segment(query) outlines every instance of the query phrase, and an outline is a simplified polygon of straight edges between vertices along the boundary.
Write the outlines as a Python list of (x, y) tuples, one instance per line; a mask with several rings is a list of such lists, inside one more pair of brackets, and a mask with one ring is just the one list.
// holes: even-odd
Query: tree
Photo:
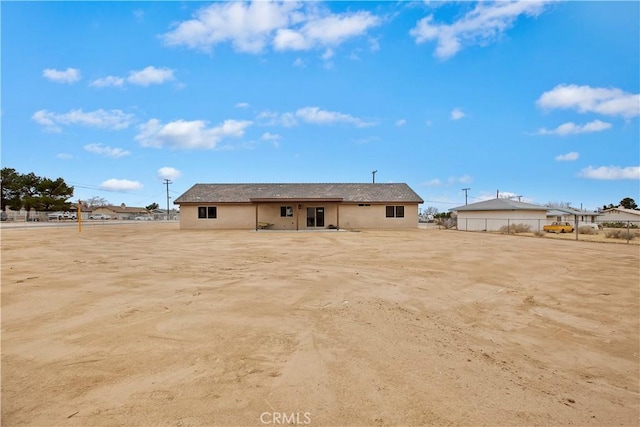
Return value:
[(638, 206), (634, 200), (634, 199), (627, 197), (620, 201), (620, 206), (621, 206), (627, 209), (632, 209), (637, 210)]
[(5, 213), (7, 208), (14, 210), (20, 210), (22, 206), (22, 202), (20, 196), (20, 175), (14, 168), (4, 168), (0, 171), (1, 199), (1, 210)]
[(551, 201), (544, 205), (547, 207), (558, 208), (570, 208), (571, 202), (553, 201)]
[(437, 214), (438, 212), (438, 208), (431, 206), (430, 206), (425, 209), (424, 208), (423, 214), (426, 215), (431, 215), (433, 216)]
[(20, 174), (15, 169), (9, 168), (2, 168), (1, 173), (2, 195), (2, 210), (5, 212), (7, 207), (14, 210), (26, 209), (27, 213), (27, 220), (28, 220), (32, 209), (48, 211), (57, 210), (68, 210), (70, 205), (67, 201), (73, 194), (74, 188), (67, 185), (61, 177), (54, 180), (37, 176), (33, 172), (26, 174)]
[(155, 202), (147, 206), (146, 205), (146, 209), (149, 211), (152, 211), (158, 209), (159, 207), (159, 205)]
[(66, 211), (70, 209), (72, 204), (66, 200), (73, 196), (73, 187), (69, 187), (62, 178), (57, 178), (55, 181), (47, 178), (42, 178), (38, 184), (37, 189), (39, 196), (36, 202), (38, 210), (49, 211)]
[(107, 200), (103, 198), (98, 196), (95, 196), (83, 201), (89, 209), (90, 208), (99, 207), (103, 206), (107, 206), (110, 204)]

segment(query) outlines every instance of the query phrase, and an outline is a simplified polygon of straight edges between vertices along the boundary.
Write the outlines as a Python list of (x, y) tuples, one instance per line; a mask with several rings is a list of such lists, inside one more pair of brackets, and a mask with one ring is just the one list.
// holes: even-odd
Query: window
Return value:
[(367, 203), (362, 203), (364, 204), (358, 204), (359, 207), (368, 207), (371, 205)]
[(213, 206), (210, 206), (206, 207), (198, 207), (198, 218), (201, 219), (213, 219), (217, 218), (217, 207)]
[(386, 217), (389, 218), (404, 218), (404, 206), (386, 206)]
[(280, 214), (281, 217), (293, 217), (293, 207), (291, 206), (281, 206), (280, 211), (281, 211)]

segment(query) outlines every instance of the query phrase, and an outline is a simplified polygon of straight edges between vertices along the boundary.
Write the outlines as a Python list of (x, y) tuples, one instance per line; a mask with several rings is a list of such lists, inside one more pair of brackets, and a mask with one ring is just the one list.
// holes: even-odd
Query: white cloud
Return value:
[(144, 186), (140, 182), (123, 179), (113, 179), (113, 178), (103, 182), (100, 186), (101, 189), (113, 191), (131, 191), (140, 189)]
[(555, 157), (556, 162), (557, 161), (574, 161), (578, 159), (579, 157), (579, 153), (577, 152), (570, 152), (568, 153), (559, 155)]
[(436, 178), (434, 178), (424, 183), (425, 186), (432, 187), (439, 187), (443, 185), (442, 181), (440, 179)]
[(470, 184), (473, 180), (471, 176), (465, 174), (461, 176), (454, 176), (450, 177), (445, 181), (440, 180), (442, 179), (436, 178), (432, 179), (422, 184), (429, 187), (449, 187), (457, 185), (463, 185)]
[(262, 135), (261, 139), (263, 140), (272, 141), (276, 141), (282, 138), (281, 137), (281, 136), (277, 134), (272, 134), (268, 132), (266, 132)]
[(303, 59), (299, 58), (296, 58), (293, 63), (293, 66), (300, 68), (305, 68), (306, 66), (306, 64)]
[(94, 80), (90, 83), (90, 86), (99, 87), (110, 87), (108, 86), (120, 87), (124, 85), (125, 79), (121, 77), (113, 76), (106, 76), (108, 77), (101, 78)]
[(340, 15), (330, 15), (310, 20), (297, 29), (279, 29), (273, 41), (275, 49), (280, 51), (291, 50), (306, 50), (318, 47), (331, 46), (336, 46), (351, 38), (362, 36), (371, 28), (380, 24), (380, 19), (368, 12), (362, 11), (354, 13), (348, 13)]
[(236, 103), (235, 108), (248, 108), (249, 106), (249, 104), (245, 102), (238, 102), (240, 103)]
[(461, 18), (451, 24), (435, 24), (433, 14), (420, 20), (410, 32), (418, 44), (433, 40), (437, 41), (435, 56), (442, 59), (447, 59), (455, 55), (466, 45), (485, 45), (497, 38), (508, 29), (512, 27), (517, 18), (522, 15), (531, 16), (536, 16), (543, 12), (547, 1), (535, 1), (522, 0), (513, 2), (480, 2), (469, 12)]
[(137, 9), (133, 11), (133, 14), (137, 22), (143, 22), (144, 18), (144, 11), (140, 9)]
[(79, 70), (74, 68), (68, 68), (65, 70), (61, 71), (54, 69), (47, 69), (43, 70), (43, 76), (49, 80), (58, 83), (65, 83), (69, 84), (74, 83), (80, 80), (81, 76)]
[(318, 107), (304, 107), (296, 111), (295, 116), (305, 122), (313, 124), (324, 125), (339, 123), (351, 124), (357, 127), (364, 127), (373, 126), (374, 123), (365, 121), (359, 118), (346, 114), (338, 112), (323, 110)]
[(537, 134), (544, 135), (557, 135), (564, 136), (572, 134), (577, 134), (597, 132), (609, 129), (613, 126), (609, 123), (598, 120), (594, 120), (583, 125), (577, 125), (571, 121), (558, 126), (556, 129), (550, 130), (543, 128), (538, 130)]
[(179, 120), (163, 124), (158, 119), (152, 119), (145, 123), (139, 126), (139, 132), (134, 139), (145, 147), (155, 147), (160, 148), (165, 146), (176, 149), (214, 149), (219, 142), (224, 138), (229, 137), (240, 137), (244, 135), (245, 129), (251, 125), (251, 121), (226, 120), (222, 124), (211, 128), (207, 127), (207, 122), (200, 120), (189, 121)]
[(178, 170), (172, 167), (161, 167), (157, 172), (157, 176), (161, 179), (175, 180), (181, 176), (181, 172)]
[(58, 153), (56, 156), (56, 158), (64, 160), (68, 160), (73, 159), (73, 155), (68, 153)]
[(458, 108), (454, 108), (451, 112), (450, 116), (451, 120), (459, 120), (465, 117), (466, 115), (462, 110)]
[(148, 86), (152, 84), (161, 84), (174, 79), (173, 70), (166, 68), (158, 68), (151, 66), (150, 66), (138, 71), (131, 71), (127, 79), (127, 83), (143, 86)]
[(403, 126), (408, 122), (404, 119), (400, 119), (395, 122), (395, 125), (399, 127)]
[(173, 29), (162, 36), (166, 45), (184, 45), (190, 48), (207, 51), (217, 44), (229, 42), (237, 52), (260, 53), (269, 45), (278, 50), (306, 50), (319, 47), (336, 46), (349, 39), (366, 34), (367, 30), (379, 24), (380, 19), (366, 11), (332, 14), (317, 4), (302, 2), (278, 1), (255, 1), (251, 2), (218, 2), (205, 7), (196, 12), (194, 18), (178, 23)]
[(321, 58), (326, 61), (332, 58), (335, 54), (333, 50), (334, 49), (329, 48), (322, 54)]
[(45, 127), (46, 131), (57, 132), (61, 131), (61, 125), (79, 125), (117, 130), (124, 129), (130, 126), (134, 120), (134, 116), (119, 110), (112, 110), (106, 111), (101, 109), (90, 112), (84, 112), (81, 109), (77, 110), (71, 110), (70, 112), (61, 114), (53, 113), (46, 110), (40, 110), (33, 114), (32, 119), (37, 123)]
[(589, 166), (581, 170), (578, 176), (583, 178), (605, 180), (636, 180), (640, 179), (640, 166), (631, 166), (627, 167), (613, 166), (608, 166), (595, 167)]
[(562, 84), (557, 86), (550, 91), (543, 93), (537, 101), (538, 106), (545, 109), (574, 109), (581, 113), (597, 113), (612, 116), (620, 116), (629, 118), (640, 115), (640, 94), (633, 94), (625, 92), (617, 88), (593, 88), (589, 86), (578, 86), (574, 84), (568, 85)]
[(108, 146), (104, 146), (103, 144), (97, 144), (90, 144), (83, 146), (84, 150), (95, 154), (102, 155), (108, 157), (115, 158), (119, 158), (127, 156), (131, 154), (130, 151), (124, 150), (120, 148), (112, 148)]

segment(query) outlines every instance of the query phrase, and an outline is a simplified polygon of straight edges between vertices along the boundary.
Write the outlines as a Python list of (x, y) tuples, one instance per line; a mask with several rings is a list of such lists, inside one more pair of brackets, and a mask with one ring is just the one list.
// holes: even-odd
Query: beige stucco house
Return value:
[(627, 222), (629, 221), (637, 226), (640, 226), (640, 210), (629, 209), (620, 207), (613, 208), (607, 209), (601, 212), (601, 216), (599, 219), (600, 222)]
[(499, 231), (501, 227), (517, 224), (522, 224), (529, 225), (533, 231), (540, 230), (547, 222), (547, 207), (517, 201), (509, 199), (497, 198), (461, 206), (449, 210), (457, 214), (457, 229), (465, 231)]
[(111, 205), (96, 207), (93, 208), (93, 214), (101, 214), (110, 215), (111, 219), (126, 220), (130, 220), (134, 219), (139, 216), (144, 217), (150, 217), (150, 213), (146, 208), (140, 207), (127, 207), (124, 203), (119, 206), (115, 206)]
[(180, 205), (180, 229), (244, 229), (303, 230), (326, 229), (369, 229), (418, 228), (418, 205), (424, 201), (405, 183), (381, 184), (366, 183), (360, 184), (313, 184), (291, 183), (287, 184), (196, 184), (173, 202)]
[(564, 208), (559, 208), (555, 207), (553, 208), (548, 208), (547, 215), (548, 223), (553, 222), (569, 222), (573, 224), (577, 219), (578, 224), (591, 223), (596, 223), (600, 221), (601, 213), (594, 211), (590, 211), (575, 209), (570, 207)]

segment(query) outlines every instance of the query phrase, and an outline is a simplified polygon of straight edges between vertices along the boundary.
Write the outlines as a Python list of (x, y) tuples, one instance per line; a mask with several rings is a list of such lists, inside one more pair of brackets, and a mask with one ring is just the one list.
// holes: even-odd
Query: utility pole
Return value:
[(500, 198), (499, 197), (499, 190), (497, 190), (496, 195), (496, 199)]
[(521, 198), (524, 197), (522, 195), (518, 195), (516, 196), (519, 202), (521, 202)]
[(374, 170), (373, 172), (372, 170), (373, 182), (375, 185), (375, 175), (377, 172), (377, 170)]
[(164, 183), (166, 186), (167, 207), (167, 216), (166, 218), (168, 222), (170, 218), (170, 211), (169, 206), (170, 208), (169, 201), (170, 197), (169, 194), (169, 184), (173, 183), (168, 179), (164, 179)]
[(465, 205), (467, 205), (468, 193), (468, 191), (471, 189), (469, 188), (465, 188), (461, 189), (465, 192)]

